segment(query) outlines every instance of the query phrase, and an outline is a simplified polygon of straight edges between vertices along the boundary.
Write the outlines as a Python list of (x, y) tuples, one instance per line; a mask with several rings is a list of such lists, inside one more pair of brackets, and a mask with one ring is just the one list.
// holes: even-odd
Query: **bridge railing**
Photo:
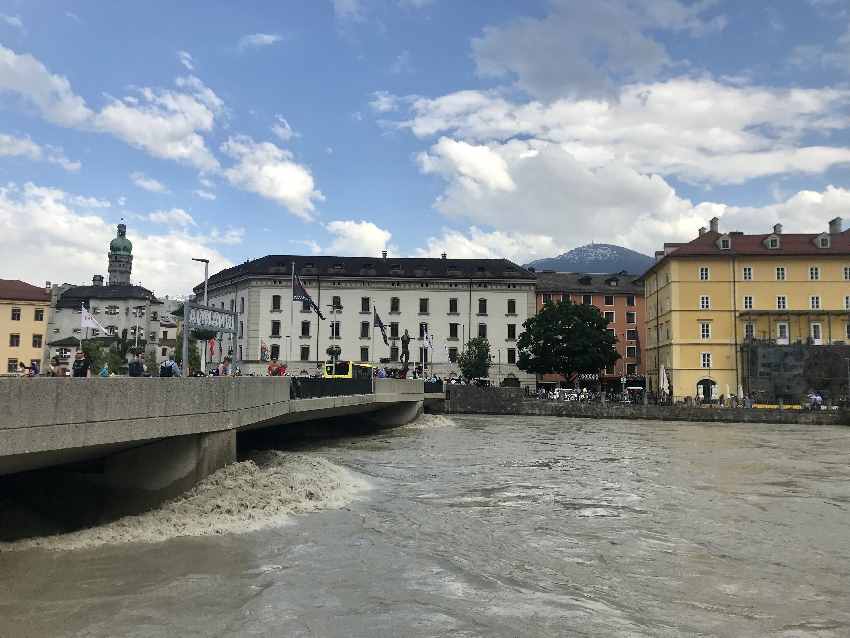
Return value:
[(437, 393), (444, 393), (444, 383), (441, 379), (440, 381), (424, 381), (424, 391), (426, 394)]
[(320, 379), (303, 377), (290, 377), (290, 399), (301, 399), (364, 394), (373, 394), (372, 379)]

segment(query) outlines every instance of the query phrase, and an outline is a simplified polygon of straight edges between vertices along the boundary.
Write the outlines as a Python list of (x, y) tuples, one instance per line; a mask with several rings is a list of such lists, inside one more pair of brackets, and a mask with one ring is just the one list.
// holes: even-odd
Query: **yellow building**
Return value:
[(50, 294), (46, 290), (18, 280), (8, 280), (0, 279), (0, 362), (4, 367), (0, 373), (13, 374), (21, 374), (20, 362), (30, 367), (34, 361), (43, 368)]
[(647, 338), (646, 355), (647, 375), (656, 391), (661, 378), (667, 377), (669, 391), (676, 397), (714, 396), (748, 389), (742, 363), (742, 345), (754, 341), (780, 345), (801, 343), (814, 345), (850, 343), (850, 230), (842, 231), (842, 218), (833, 218), (825, 232), (813, 234), (783, 234), (780, 223), (770, 233), (753, 235), (719, 231), (719, 219), (713, 218), (708, 229), (701, 229), (698, 237), (687, 243), (665, 245), (656, 255), (656, 262), (645, 274)]

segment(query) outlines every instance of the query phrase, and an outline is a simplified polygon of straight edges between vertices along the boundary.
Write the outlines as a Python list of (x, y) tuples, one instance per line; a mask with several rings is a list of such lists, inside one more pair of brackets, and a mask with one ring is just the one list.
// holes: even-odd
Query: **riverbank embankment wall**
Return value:
[(826, 425), (850, 425), (850, 410), (826, 410), (818, 411), (705, 407), (680, 405), (666, 406), (606, 403), (591, 403), (543, 400), (527, 397), (522, 389), (449, 385), (445, 401), (439, 402), (430, 401), (426, 406), (427, 411), (451, 414), (476, 414), (573, 417), (578, 418), (658, 420), (673, 421)]

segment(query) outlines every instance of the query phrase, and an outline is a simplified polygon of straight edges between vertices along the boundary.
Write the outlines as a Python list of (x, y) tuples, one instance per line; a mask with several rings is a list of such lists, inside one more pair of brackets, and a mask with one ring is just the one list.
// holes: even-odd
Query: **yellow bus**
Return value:
[(323, 371), (323, 378), (338, 379), (355, 379), (368, 380), (372, 378), (373, 370), (373, 366), (367, 364), (341, 360), (335, 363), (331, 362), (326, 362)]

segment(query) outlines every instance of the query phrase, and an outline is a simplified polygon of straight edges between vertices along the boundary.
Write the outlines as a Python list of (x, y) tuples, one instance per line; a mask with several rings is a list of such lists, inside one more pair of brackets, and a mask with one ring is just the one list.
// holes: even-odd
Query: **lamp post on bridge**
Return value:
[[(204, 306), (208, 306), (208, 279), (209, 259), (203, 258), (192, 258), (192, 261), (200, 262), (204, 264), (204, 293), (203, 302)], [(201, 371), (206, 373), (206, 367), (207, 347), (205, 342), (201, 359)], [(187, 365), (186, 361), (183, 365)]]

